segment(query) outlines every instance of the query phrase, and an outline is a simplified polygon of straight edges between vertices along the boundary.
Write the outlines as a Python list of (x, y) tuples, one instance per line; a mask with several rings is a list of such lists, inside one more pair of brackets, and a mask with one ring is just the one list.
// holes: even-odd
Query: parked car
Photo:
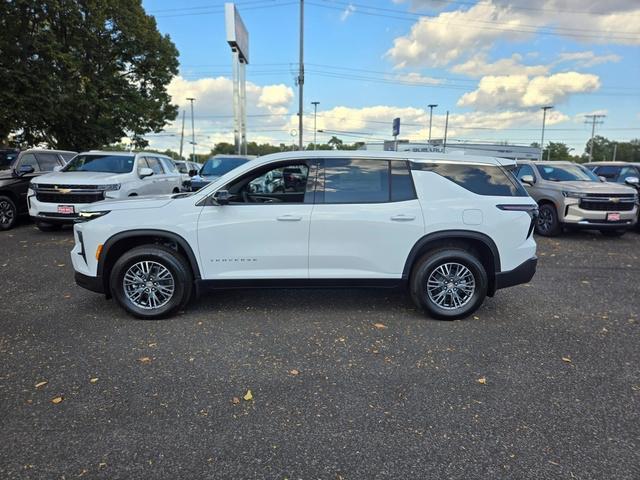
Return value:
[[(511, 160), (457, 155), (381, 152), (304, 151), (268, 155), (243, 164), (196, 193), (89, 205), (80, 214), (80, 222), (75, 225), (75, 244), (71, 256), (78, 285), (114, 298), (128, 313), (141, 318), (158, 318), (168, 316), (185, 306), (194, 293), (206, 287), (219, 288), (242, 287), (407, 286), (417, 306), (437, 318), (453, 319), (471, 315), (495, 290), (530, 281), (536, 269), (536, 246), (532, 234), (537, 205), (504, 166), (514, 164)], [(264, 184), (267, 177), (280, 178), (290, 168), (302, 177), (283, 192), (252, 192), (250, 184)]]
[(564, 227), (578, 229), (595, 229), (607, 236), (619, 236), (636, 223), (638, 214), (638, 195), (632, 188), (601, 181), (596, 175), (586, 168), (578, 164), (570, 162), (554, 162), (518, 161), (518, 165), (514, 173), (530, 194), (539, 203), (539, 214), (536, 224), (536, 233), (545, 236), (558, 236)]
[(197, 191), (225, 174), (256, 157), (253, 156), (223, 155), (216, 155), (205, 161), (205, 162), (197, 174), (192, 176), (191, 181), (191, 191)]
[(13, 227), (19, 215), (28, 215), (27, 195), (29, 183), (32, 179), (63, 165), (76, 154), (75, 152), (55, 150), (35, 149), (31, 149), (20, 152), (15, 150), (4, 150), (0, 152), (0, 230), (7, 230)]
[(195, 175), (199, 172), (202, 165), (196, 162), (180, 160), (174, 160), (174, 164), (175, 164), (182, 177), (182, 183), (183, 191), (191, 191), (191, 177)]
[(181, 176), (170, 158), (156, 153), (140, 152), (112, 152), (90, 151), (78, 155), (59, 171), (45, 175), (32, 182), (28, 193), (29, 213), (40, 229), (45, 231), (59, 228), (63, 225), (73, 223), (82, 208), (92, 203), (107, 199), (120, 199), (130, 197), (178, 193), (181, 189)]
[[(585, 164), (585, 167), (590, 169), (595, 174), (609, 182), (613, 182), (627, 185), (634, 188), (640, 195), (640, 164), (629, 162), (593, 162)], [(636, 225), (636, 229), (640, 230), (640, 209)]]

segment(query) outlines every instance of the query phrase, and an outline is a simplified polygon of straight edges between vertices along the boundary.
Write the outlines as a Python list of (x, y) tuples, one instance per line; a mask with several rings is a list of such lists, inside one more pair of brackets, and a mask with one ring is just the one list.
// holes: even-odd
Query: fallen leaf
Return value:
[(238, 404), (240, 403), (240, 399), (237, 397), (233, 397), (232, 399), (232, 403), (234, 404)]
[(480, 320), (480, 317), (476, 316), (473, 316), (473, 319), (476, 320)]
[(108, 465), (104, 462), (100, 462), (98, 465), (100, 469), (104, 468)]
[(62, 263), (61, 263), (56, 265), (59, 267), (63, 267), (66, 265)]
[(375, 328), (380, 329), (386, 329), (389, 328), (385, 325), (381, 323), (375, 323), (374, 326)]
[(584, 280), (582, 280), (581, 283), (584, 284), (588, 284), (591, 282)]
[(39, 382), (35, 384), (35, 388), (40, 388), (44, 386), (49, 382), (47, 381), (43, 381)]
[(151, 363), (151, 358), (147, 357), (142, 357), (138, 359), (140, 360), (139, 361), (144, 364), (148, 364)]
[(59, 396), (55, 397), (50, 401), (54, 404), (59, 404), (63, 401), (63, 397), (62, 396)]
[(562, 357), (562, 361), (566, 362), (567, 363), (572, 363), (572, 360), (568, 357)]
[(249, 388), (243, 398), (245, 401), (249, 401), (253, 400), (253, 396), (251, 391)]
[(99, 378), (95, 377), (90, 379), (90, 383), (94, 384), (98, 382), (98, 379)]
[(157, 343), (149, 343), (148, 346), (152, 348), (157, 346)]
[(289, 373), (294, 376), (299, 375), (300, 371), (296, 369), (292, 369)]
[(487, 382), (485, 377), (482, 377), (477, 380), (479, 384), (485, 385)]
[(72, 298), (71, 297), (71, 295), (69, 294), (65, 294), (63, 297), (63, 298), (68, 299)]

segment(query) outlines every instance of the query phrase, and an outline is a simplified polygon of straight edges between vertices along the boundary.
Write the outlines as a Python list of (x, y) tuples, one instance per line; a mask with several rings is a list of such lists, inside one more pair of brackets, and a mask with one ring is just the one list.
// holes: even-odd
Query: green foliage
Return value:
[(571, 149), (565, 144), (560, 142), (550, 142), (547, 146), (543, 151), (542, 159), (546, 159), (557, 160), (570, 160), (574, 157), (570, 154)]
[(51, 0), (44, 2), (33, 0), (0, 1), (0, 131), (0, 140), (14, 133), (20, 145), (30, 146), (45, 142), (51, 147), (81, 151), (118, 141), (129, 135), (137, 149), (149, 143), (142, 136), (147, 133), (159, 131), (177, 115), (177, 107), (171, 104), (166, 87), (178, 70), (177, 51), (169, 37), (160, 34), (153, 17), (146, 15), (139, 0), (91, 0), (85, 1)]
[[(594, 137), (593, 148), (593, 161), (613, 161), (614, 149), (616, 150), (616, 161), (633, 162), (640, 162), (640, 139), (634, 139), (628, 142), (618, 142), (612, 141), (602, 136), (598, 135)], [(585, 150), (585, 158), (588, 158), (591, 145), (591, 139), (586, 143)]]

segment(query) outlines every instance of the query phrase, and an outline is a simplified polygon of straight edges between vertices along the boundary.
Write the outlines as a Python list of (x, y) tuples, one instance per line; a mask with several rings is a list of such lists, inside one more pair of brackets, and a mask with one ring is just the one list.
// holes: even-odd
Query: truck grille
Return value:
[(55, 191), (48, 191), (36, 190), (36, 197), (38, 201), (46, 203), (69, 204), (84, 204), (96, 202), (104, 199), (104, 192), (83, 192), (63, 193), (59, 193)]
[[(597, 211), (629, 211), (633, 210), (635, 202), (634, 196), (618, 195), (619, 196), (612, 195), (610, 196), (591, 196), (580, 200), (580, 208), (584, 210)], [(618, 200), (616, 201), (611, 201), (612, 197)]]

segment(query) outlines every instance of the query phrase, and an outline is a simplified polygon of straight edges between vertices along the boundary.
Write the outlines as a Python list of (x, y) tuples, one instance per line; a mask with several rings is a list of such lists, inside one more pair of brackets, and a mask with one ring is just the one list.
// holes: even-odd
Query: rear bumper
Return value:
[(532, 279), (536, 271), (538, 258), (534, 256), (524, 262), (513, 270), (496, 273), (495, 286), (496, 290), (506, 288), (517, 285), (527, 283)]
[(76, 271), (75, 274), (75, 281), (77, 285), (81, 287), (96, 293), (105, 293), (104, 285), (101, 276), (94, 277), (85, 275)]

